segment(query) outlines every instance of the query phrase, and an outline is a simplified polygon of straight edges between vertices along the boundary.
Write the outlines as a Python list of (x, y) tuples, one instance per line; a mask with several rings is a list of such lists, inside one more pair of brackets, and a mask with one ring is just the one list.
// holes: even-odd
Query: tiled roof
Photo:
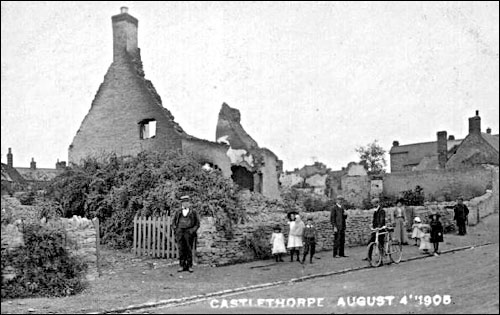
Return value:
[(18, 167), (16, 169), (23, 178), (28, 181), (49, 181), (53, 179), (58, 175), (62, 173), (64, 171), (61, 169), (53, 169), (39, 168), (35, 169)]
[(493, 135), (486, 133), (481, 133), (482, 138), (486, 141), (498, 152), (499, 150), (499, 135)]
[[(432, 142), (425, 142), (405, 145), (393, 146), (390, 151), (390, 154), (407, 153), (406, 165), (416, 165), (420, 163), (424, 157), (430, 157), (437, 156), (437, 140)], [(447, 140), (447, 149), (450, 150), (455, 146), (460, 144), (464, 139), (458, 139), (456, 140)]]
[(3, 180), (11, 182), (24, 183), (25, 181), (23, 177), (19, 174), (15, 168), (11, 167), (6, 164), (2, 163), (1, 166), (1, 180)]

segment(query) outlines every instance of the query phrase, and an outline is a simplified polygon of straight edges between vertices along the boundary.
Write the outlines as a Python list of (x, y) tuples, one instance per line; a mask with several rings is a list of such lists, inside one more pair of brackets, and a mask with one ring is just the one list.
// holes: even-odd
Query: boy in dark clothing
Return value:
[(313, 256), (315, 253), (315, 248), (316, 238), (317, 234), (316, 229), (311, 218), (308, 218), (307, 221), (304, 231), (303, 237), (304, 243), (304, 252), (302, 261), (302, 265), (304, 263), (307, 255), (310, 249), (310, 263), (313, 263), (312, 258), (313, 260)]

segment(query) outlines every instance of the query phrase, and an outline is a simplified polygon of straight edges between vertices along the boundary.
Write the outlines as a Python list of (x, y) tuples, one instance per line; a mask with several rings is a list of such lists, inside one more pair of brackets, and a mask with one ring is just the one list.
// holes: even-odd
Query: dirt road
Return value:
[[(334, 276), (242, 294), (211, 299), (195, 304), (171, 308), (148, 309), (147, 313), (336, 313), (478, 313), (499, 313), (499, 255), (498, 244), (491, 245), (408, 262), (397, 265), (388, 265), (373, 269), (367, 269), (347, 274)], [(373, 306), (366, 305), (366, 297), (370, 297), (369, 302), (375, 302)], [(259, 302), (262, 307), (255, 307)], [(252, 307), (247, 306), (251, 303), (247, 300), (251, 300)], [(427, 294), (431, 298), (424, 298)], [(356, 296), (356, 303), (352, 302)], [(311, 306), (307, 307), (308, 302)]]

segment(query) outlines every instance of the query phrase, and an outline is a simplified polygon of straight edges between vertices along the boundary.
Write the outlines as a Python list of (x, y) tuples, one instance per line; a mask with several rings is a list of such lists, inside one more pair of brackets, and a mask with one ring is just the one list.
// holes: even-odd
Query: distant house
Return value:
[(12, 167), (7, 164), (1, 163), (1, 194), (4, 195), (10, 193), (19, 185), (24, 185), (27, 183), (22, 176), (18, 173), (16, 169)]
[(491, 135), (491, 129), (488, 128), (486, 134), (481, 132), (479, 112), (476, 112), (476, 116), (469, 118), (469, 135), (463, 139), (457, 139), (451, 134), (448, 138), (446, 130), (437, 132), (437, 141), (417, 143), (405, 145), (400, 145), (398, 141), (394, 141), (390, 151), (391, 173), (410, 171), (417, 171), (431, 169), (438, 169), (468, 167), (480, 164), (491, 164), (498, 165), (498, 151), (499, 135)]
[(487, 128), (486, 133), (481, 132), (481, 120), (476, 110), (476, 116), (469, 118), (469, 133), (467, 136), (455, 150), (449, 154), (446, 163), (446, 168), (449, 169), (468, 167), (482, 164), (499, 165), (499, 135), (491, 135), (491, 128)]
[(66, 161), (58, 162), (57, 160), (55, 169), (47, 168), (37, 168), (36, 163), (33, 157), (29, 167), (13, 167), (13, 155), (10, 147), (7, 156), (7, 164), (2, 163), (2, 187), (9, 188), (9, 189), (24, 186), (22, 187), (42, 188), (45, 186), (58, 175), (62, 173), (66, 167)]
[(288, 171), (280, 175), (280, 182), (283, 187), (293, 187), (299, 189), (312, 192), (319, 195), (326, 195), (326, 182), (328, 175), (331, 170), (324, 164), (316, 161), (313, 165), (306, 165), (299, 169), (297, 168), (293, 171)]

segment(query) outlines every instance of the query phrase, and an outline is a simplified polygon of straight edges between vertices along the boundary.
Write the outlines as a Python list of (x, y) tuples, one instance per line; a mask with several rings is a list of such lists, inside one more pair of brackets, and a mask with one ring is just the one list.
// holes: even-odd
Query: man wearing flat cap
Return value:
[(454, 219), (456, 222), (458, 229), (458, 234), (461, 235), (465, 235), (466, 233), (466, 222), (468, 218), (469, 210), (465, 204), (463, 202), (463, 197), (461, 196), (457, 198), (457, 203), (454, 207)]
[[(386, 216), (385, 211), (380, 204), (379, 198), (372, 198), (372, 204), (376, 209), (373, 215), (372, 224), (372, 228), (381, 228), (386, 225), (385, 218)], [(379, 235), (379, 249), (382, 254), (383, 250), (385, 239), (385, 235)], [(372, 232), (371, 235), (370, 243), (375, 241), (376, 232)], [(371, 260), (372, 256), (372, 246), (369, 251), (368, 256), (365, 260)], [(385, 229), (379, 231), (384, 233)]]
[(340, 257), (348, 257), (344, 252), (345, 237), (346, 221), (347, 215), (345, 212), (344, 200), (343, 196), (339, 195), (336, 202), (331, 211), (331, 215), (330, 219), (333, 227), (334, 233), (334, 237), (333, 258)]
[(193, 264), (192, 250), (194, 245), (194, 241), (197, 235), (197, 231), (200, 225), (199, 217), (196, 211), (190, 208), (189, 196), (181, 196), (181, 210), (175, 213), (172, 224), (179, 253), (179, 266), (178, 272), (186, 271), (193, 272), (192, 268)]

